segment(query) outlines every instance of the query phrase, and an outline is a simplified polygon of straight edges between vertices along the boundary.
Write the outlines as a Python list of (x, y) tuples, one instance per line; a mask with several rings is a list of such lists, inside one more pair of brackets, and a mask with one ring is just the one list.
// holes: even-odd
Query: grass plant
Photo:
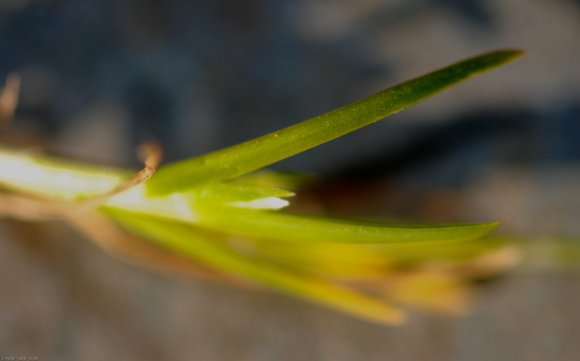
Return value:
[[(0, 148), (0, 214), (31, 220), (61, 219), (68, 222), (113, 253), (158, 267), (187, 272), (241, 284), (260, 285), (380, 323), (395, 324), (403, 322), (405, 315), (402, 304), (456, 312), (463, 310), (468, 297), (470, 280), (500, 272), (512, 259), (504, 242), (484, 237), (501, 224), (497, 221), (466, 224), (395, 224), (338, 219), (317, 215), (291, 213), (284, 209), (300, 185), (299, 178), (265, 170), (263, 168), (385, 118), (469, 78), (510, 62), (523, 54), (517, 50), (500, 50), (471, 58), (403, 83), (324, 114), (255, 139), (201, 156), (161, 166), (159, 150), (149, 146), (144, 169), (138, 172), (83, 164), (13, 149)], [(12, 78), (2, 93), (2, 114), (13, 114), (18, 83)]]

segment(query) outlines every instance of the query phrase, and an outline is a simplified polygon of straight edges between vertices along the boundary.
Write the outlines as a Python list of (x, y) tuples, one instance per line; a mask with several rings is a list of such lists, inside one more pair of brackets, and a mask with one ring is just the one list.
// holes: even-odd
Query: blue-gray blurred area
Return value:
[[(139, 167), (134, 153), (138, 143), (154, 139), (163, 145), (167, 161), (190, 157), (255, 137), (343, 105), (386, 87), (479, 53), (505, 47), (524, 49), (525, 58), (448, 91), (387, 120), (275, 165), (280, 169), (321, 174), (323, 180), (306, 193), (328, 211), (351, 216), (436, 221), (507, 219), (504, 230), (528, 234), (580, 235), (580, 2), (576, 0), (295, 0), (247, 1), (125, 0), (0, 0), (0, 79), (15, 71), (22, 76), (21, 100), (8, 141), (24, 148), (40, 145), (52, 153), (103, 163)], [(366, 323), (281, 296), (183, 279), (128, 265), (105, 254), (60, 224), (40, 225), (0, 222), (0, 356), (36, 356), (41, 360), (459, 360), (579, 360), (580, 294), (578, 273), (521, 272), (485, 291), (471, 314), (460, 319), (414, 315), (408, 325), (394, 329)]]
[(19, 71), (24, 76), (22, 105), (18, 112), (28, 115), (36, 127), (50, 134), (58, 133), (73, 123), (83, 121), (77, 117), (90, 107), (112, 105), (120, 108), (130, 122), (130, 133), (126, 151), (140, 141), (155, 139), (162, 143), (170, 159), (189, 156), (249, 138), (330, 109), (364, 94), (366, 84), (388, 73), (388, 65), (364, 53), (365, 33), (346, 34), (332, 41), (320, 41), (302, 36), (296, 27), (299, 3), (276, 1), (265, 3), (257, 1), (215, 1), (200, 2), (166, 1), (48, 1), (3, 8), (1, 21), (0, 46), (3, 56), (0, 62), (1, 72)]
[[(471, 165), (481, 168), (481, 161), (492, 161), (500, 140), (510, 136), (514, 143), (525, 143), (524, 149), (501, 149), (503, 157), (518, 161), (571, 162), (579, 160), (580, 146), (576, 140), (578, 117), (578, 72), (574, 59), (578, 46), (565, 49), (566, 39), (540, 38), (531, 30), (510, 29), (519, 26), (542, 26), (522, 16), (510, 25), (510, 6), (494, 6), (484, 1), (364, 1), (356, 4), (346, 1), (215, 1), (197, 2), (175, 1), (40, 1), (10, 0), (0, 4), (0, 76), (15, 71), (23, 75), (22, 100), (16, 119), (47, 136), (52, 146), (64, 148), (69, 140), (83, 144), (82, 137), (91, 137), (93, 128), (83, 134), (83, 122), (99, 123), (99, 110), (121, 148), (109, 151), (109, 162), (128, 160), (137, 143), (152, 139), (162, 143), (169, 161), (192, 156), (254, 137), (331, 109), (397, 82), (474, 54), (501, 47), (520, 47), (529, 51), (528, 58), (485, 81), (468, 85), (469, 96), (463, 97), (461, 90), (444, 96), (442, 103), (434, 100), (421, 112), (412, 112), (281, 164), (285, 169), (346, 174), (342, 168), (359, 170), (364, 174), (394, 173), (389, 163), (369, 163), (373, 159), (397, 157), (398, 171), (405, 172), (420, 162), (453, 163), (461, 175), (468, 177)], [(550, 7), (578, 14), (578, 2), (560, 0)], [(571, 18), (570, 29), (562, 29), (562, 36), (574, 37), (570, 31), (579, 30)], [(562, 67), (563, 57), (568, 57), (569, 70)], [(562, 42), (562, 48), (553, 49), (553, 41)], [(545, 28), (563, 25), (548, 21)], [(538, 12), (550, 11), (536, 5)], [(454, 174), (448, 180), (460, 181)]]

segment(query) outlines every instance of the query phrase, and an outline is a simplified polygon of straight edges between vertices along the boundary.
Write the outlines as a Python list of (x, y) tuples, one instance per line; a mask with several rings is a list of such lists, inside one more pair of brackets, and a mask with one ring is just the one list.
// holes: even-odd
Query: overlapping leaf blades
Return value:
[[(496, 242), (479, 242), (475, 241), (498, 226), (497, 222), (474, 224), (436, 225), (399, 225), (349, 221), (280, 212), (294, 193), (279, 188), (280, 185), (292, 185), (294, 180), (270, 173), (263, 176), (249, 173), (343, 135), (391, 115), (465, 79), (508, 62), (520, 56), (521, 52), (514, 50), (502, 50), (472, 58), (388, 89), (362, 100), (262, 137), (199, 157), (165, 166), (151, 179), (103, 202), (99, 208), (110, 219), (131, 232), (181, 255), (235, 277), (240, 277), (375, 321), (391, 323), (401, 322), (404, 314), (390, 303), (389, 287), (400, 283), (399, 264), (413, 265), (415, 273), (428, 275), (420, 285), (454, 285), (446, 294), (458, 294), (457, 286), (463, 283), (462, 275), (452, 272), (454, 267), (501, 246)], [(0, 169), (20, 169), (9, 174), (3, 171), (0, 184), (10, 190), (61, 200), (82, 199), (116, 186), (127, 176), (123, 171), (78, 166), (42, 157), (32, 157), (0, 150)], [(444, 266), (445, 274), (433, 276), (429, 266), (434, 262)]]

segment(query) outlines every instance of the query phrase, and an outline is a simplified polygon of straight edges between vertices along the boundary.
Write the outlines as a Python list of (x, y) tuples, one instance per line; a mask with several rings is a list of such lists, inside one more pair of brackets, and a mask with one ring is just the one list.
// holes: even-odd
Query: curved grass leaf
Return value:
[(397, 324), (403, 321), (403, 313), (384, 301), (310, 275), (293, 272), (287, 269), (240, 255), (219, 247), (214, 241), (192, 226), (151, 216), (136, 215), (129, 212), (114, 210), (107, 210), (108, 215), (132, 232), (141, 236), (162, 246), (221, 270), (249, 279), (278, 290), (282, 291), (374, 321), (382, 323)]
[(229, 207), (199, 207), (195, 210), (198, 216), (196, 223), (202, 226), (218, 230), (226, 229), (232, 233), (245, 236), (292, 242), (373, 243), (403, 243), (454, 242), (466, 241), (484, 236), (498, 226), (501, 222), (476, 223), (472, 224), (430, 225), (405, 225), (358, 221), (309, 216), (267, 211), (261, 211), (246, 209), (236, 209)]
[(471, 58), (385, 90), (366, 98), (297, 124), (255, 139), (195, 158), (174, 163), (161, 168), (156, 175), (147, 184), (150, 194), (161, 195), (184, 190), (209, 182), (230, 179), (248, 173), (309, 149), (382, 119), (417, 103), (463, 80), (506, 63), (522, 55), (520, 50), (501, 50)]

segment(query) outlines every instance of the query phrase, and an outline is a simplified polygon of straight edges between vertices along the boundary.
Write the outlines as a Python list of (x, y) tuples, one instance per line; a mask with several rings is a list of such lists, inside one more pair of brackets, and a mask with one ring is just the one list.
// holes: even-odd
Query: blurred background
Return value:
[[(153, 139), (162, 144), (168, 161), (193, 156), (255, 137), (332, 109), (396, 83), (478, 53), (505, 47), (525, 49), (527, 57), (473, 80), (373, 126), (283, 162), (275, 168), (317, 174), (321, 179), (303, 197), (329, 213), (354, 217), (423, 221), (463, 221), (507, 219), (503, 231), (540, 238), (546, 235), (579, 236), (580, 227), (580, 2), (576, 0), (298, 0), (294, 1), (64, 0), (0, 0), (0, 80), (13, 71), (22, 75), (21, 101), (7, 142), (24, 147), (40, 146), (52, 153), (99, 163), (139, 167), (134, 150), (140, 142)], [(524, 269), (484, 289), (470, 315), (459, 318), (414, 314), (407, 325), (397, 328), (378, 326), (282, 296), (165, 275), (112, 258), (61, 223), (0, 222), (0, 356), (34, 356), (41, 360), (371, 360), (577, 360), (580, 356), (580, 274), (577, 269), (559, 270), (546, 266)]]

